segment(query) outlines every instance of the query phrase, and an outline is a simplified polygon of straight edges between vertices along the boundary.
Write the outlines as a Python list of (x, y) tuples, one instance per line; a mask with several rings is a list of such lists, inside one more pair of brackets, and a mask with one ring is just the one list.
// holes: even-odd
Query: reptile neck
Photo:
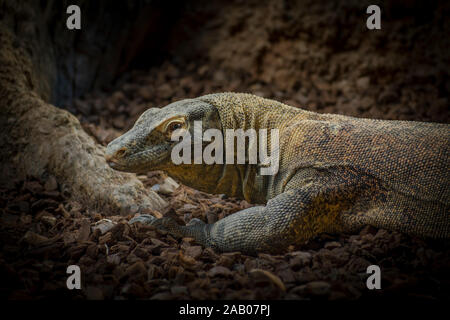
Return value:
[(178, 165), (171, 165), (168, 167), (160, 168), (165, 171), (171, 176), (177, 179), (182, 183), (188, 186), (204, 192), (215, 194), (225, 194), (229, 196), (240, 198), (244, 198), (241, 185), (237, 179), (236, 175), (231, 174), (230, 168), (224, 168), (230, 166), (226, 166), (219, 164), (214, 164), (210, 165), (204, 164), (182, 164)]
[[(276, 183), (279, 179), (280, 173), (273, 176), (261, 175), (259, 165), (251, 164), (240, 165), (234, 164), (221, 165), (192, 164), (173, 166), (165, 169), (168, 173), (179, 180), (184, 184), (199, 190), (210, 193), (221, 194), (246, 200), (251, 203), (264, 203), (273, 192)], [(225, 142), (226, 136), (226, 129), (241, 129), (245, 130), (255, 129), (258, 137), (259, 129), (268, 129), (267, 140), (268, 153), (271, 154), (272, 150), (270, 129), (280, 129), (280, 135), (283, 128), (293, 121), (317, 118), (318, 114), (289, 106), (276, 101), (246, 94), (239, 94), (222, 93), (203, 96), (198, 99), (213, 105), (218, 110)]]
[(247, 130), (252, 128), (256, 130), (263, 129), (281, 129), (292, 122), (305, 119), (318, 119), (321, 115), (316, 113), (297, 108), (272, 100), (248, 94), (222, 93), (201, 96), (198, 99), (209, 103), (217, 108), (222, 126), (223, 130), (228, 129), (240, 129)]
[[(268, 154), (271, 154), (273, 147), (279, 148), (280, 152), (279, 156), (281, 162), (282, 154), (282, 146), (278, 145), (274, 146), (271, 145), (271, 129), (278, 129), (280, 138), (284, 129), (292, 123), (307, 119), (316, 119), (322, 116), (316, 113), (292, 107), (276, 101), (247, 94), (219, 93), (204, 96), (197, 98), (212, 105), (218, 110), (223, 132), (226, 140), (226, 129), (243, 129), (244, 131), (250, 129), (255, 129), (259, 145), (259, 129), (267, 129), (267, 135), (266, 144), (268, 148)], [(283, 184), (284, 177), (289, 175), (284, 172), (279, 172), (272, 176), (268, 175), (260, 175), (260, 169), (258, 165), (247, 165), (235, 165), (231, 168), (227, 169), (228, 173), (226, 181), (239, 181), (239, 186), (241, 186), (243, 198), (252, 203), (263, 203), (273, 194), (274, 190), (280, 188), (279, 183)]]

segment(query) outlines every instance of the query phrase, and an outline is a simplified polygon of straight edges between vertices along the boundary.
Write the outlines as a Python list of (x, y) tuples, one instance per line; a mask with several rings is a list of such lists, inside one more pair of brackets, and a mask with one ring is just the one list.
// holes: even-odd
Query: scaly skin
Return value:
[[(209, 193), (221, 193), (244, 199), (251, 203), (266, 203), (266, 205), (245, 209), (209, 225), (195, 219), (185, 226), (178, 225), (170, 218), (157, 219), (147, 214), (136, 218), (129, 223), (139, 221), (152, 224), (177, 236), (192, 236), (198, 243), (223, 251), (240, 251), (251, 255), (262, 251), (279, 253), (292, 244), (302, 242), (321, 233), (352, 232), (367, 224), (413, 235), (443, 239), (450, 237), (450, 180), (449, 159), (450, 125), (407, 121), (389, 121), (355, 118), (341, 115), (319, 114), (291, 107), (281, 103), (247, 94), (219, 93), (173, 103), (162, 109), (151, 109), (145, 112), (131, 130), (109, 144), (106, 157), (113, 169), (131, 172), (144, 172), (152, 170), (163, 170), (187, 185)], [(204, 164), (174, 165), (169, 157), (176, 142), (169, 140), (172, 130), (181, 127), (193, 132), (193, 120), (203, 121), (203, 129), (216, 128), (225, 133), (225, 129), (279, 129), (280, 135), (279, 151), (280, 157), (279, 170), (275, 175), (263, 176), (259, 174), (258, 165), (208, 165)]]

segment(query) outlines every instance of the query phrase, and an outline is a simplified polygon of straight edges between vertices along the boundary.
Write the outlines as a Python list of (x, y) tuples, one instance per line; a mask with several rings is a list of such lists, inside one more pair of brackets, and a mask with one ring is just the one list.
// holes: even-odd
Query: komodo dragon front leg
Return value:
[(254, 254), (261, 251), (270, 252), (278, 251), (286, 246), (287, 240), (292, 238), (293, 228), (297, 220), (301, 219), (306, 203), (302, 203), (301, 192), (296, 192), (292, 190), (279, 195), (268, 201), (267, 206), (257, 206), (242, 210), (224, 218), (212, 224), (206, 224), (202, 221), (197, 219), (184, 226), (178, 225), (172, 218), (166, 217), (157, 219), (149, 215), (142, 215), (133, 219), (130, 223), (139, 222), (148, 223), (179, 237), (193, 237), (198, 244), (210, 247), (222, 252), (231, 251), (239, 251), (250, 254)]
[(349, 199), (345, 200), (337, 195), (342, 194), (342, 189), (332, 188), (324, 182), (318, 184), (314, 184), (298, 189), (290, 189), (269, 200), (266, 206), (256, 206), (238, 212), (224, 218), (212, 224), (206, 224), (198, 219), (194, 219), (185, 226), (180, 226), (172, 218), (166, 217), (157, 219), (149, 215), (142, 215), (132, 219), (129, 223), (141, 222), (152, 225), (160, 229), (164, 230), (177, 237), (193, 237), (198, 244), (210, 247), (222, 252), (239, 251), (248, 254), (255, 254), (259, 252), (269, 252), (278, 253), (286, 249), (289, 245), (301, 242), (311, 238), (316, 235), (325, 232), (337, 232), (349, 229), (342, 225), (341, 213), (351, 205)]

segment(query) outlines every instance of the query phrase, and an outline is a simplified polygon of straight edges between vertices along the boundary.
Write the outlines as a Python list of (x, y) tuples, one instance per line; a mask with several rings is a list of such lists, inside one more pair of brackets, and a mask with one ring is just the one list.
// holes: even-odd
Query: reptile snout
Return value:
[(112, 167), (117, 164), (116, 162), (127, 155), (127, 151), (128, 151), (126, 147), (122, 147), (118, 149), (113, 147), (113, 146), (108, 145), (108, 146), (105, 153), (105, 158), (107, 163)]

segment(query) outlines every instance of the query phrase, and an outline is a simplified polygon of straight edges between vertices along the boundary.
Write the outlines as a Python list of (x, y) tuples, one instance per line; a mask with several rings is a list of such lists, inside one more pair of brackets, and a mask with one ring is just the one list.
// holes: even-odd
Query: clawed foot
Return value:
[(181, 226), (172, 218), (168, 217), (164, 217), (159, 219), (152, 216), (148, 214), (143, 214), (139, 216), (132, 218), (129, 222), (129, 224), (133, 224), (137, 222), (140, 222), (144, 224), (153, 226), (160, 230), (168, 232), (172, 235), (178, 237), (192, 237), (201, 244), (205, 243), (206, 235), (206, 223), (199, 219), (195, 218), (191, 219), (185, 226)]
[(132, 224), (133, 224), (137, 222), (140, 222), (147, 225), (153, 225), (151, 224), (157, 220), (158, 219), (148, 214), (143, 214), (141, 215), (133, 218), (127, 223)]
[(129, 224), (133, 224), (137, 222), (140, 222), (144, 224), (153, 226), (162, 231), (166, 231), (175, 236), (183, 236), (182, 228), (173, 218), (167, 217), (160, 218), (156, 218), (151, 215), (147, 214), (143, 214), (139, 216), (132, 218), (129, 222)]
[[(168, 226), (173, 225), (173, 223), (177, 224), (176, 223), (173, 219), (169, 217), (165, 217), (160, 219), (154, 217), (154, 216), (147, 214), (142, 214), (142, 215), (132, 218), (129, 222), (129, 224), (133, 224), (139, 222), (147, 225), (160, 226)], [(205, 225), (205, 222), (197, 218), (192, 218), (186, 225), (187, 227), (199, 225)]]
[(201, 220), (197, 218), (194, 218), (192, 219), (185, 225), (189, 227), (189, 226), (202, 225), (206, 225), (204, 224), (206, 223)]

